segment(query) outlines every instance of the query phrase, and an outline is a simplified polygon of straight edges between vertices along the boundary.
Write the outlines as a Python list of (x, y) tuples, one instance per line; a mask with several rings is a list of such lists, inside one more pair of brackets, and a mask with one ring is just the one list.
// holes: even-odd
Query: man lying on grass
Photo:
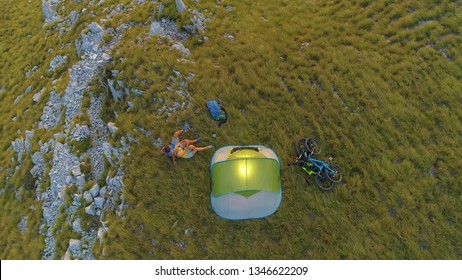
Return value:
[(211, 145), (204, 147), (198, 147), (191, 145), (200, 141), (200, 136), (193, 140), (187, 139), (180, 141), (179, 137), (184, 131), (182, 128), (174, 133), (171, 143), (168, 145), (166, 145), (159, 151), (163, 154), (172, 158), (174, 165), (177, 165), (176, 158), (190, 158), (194, 156), (198, 152), (208, 149), (212, 148)]

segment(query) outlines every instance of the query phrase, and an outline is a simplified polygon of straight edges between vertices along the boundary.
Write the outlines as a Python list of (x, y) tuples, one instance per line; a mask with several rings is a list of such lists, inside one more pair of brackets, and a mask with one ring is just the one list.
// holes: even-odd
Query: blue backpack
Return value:
[(214, 100), (209, 100), (206, 105), (208, 109), (213, 120), (220, 122), (218, 123), (219, 127), (221, 127), (221, 125), (227, 122), (227, 115), (226, 111), (220, 103)]

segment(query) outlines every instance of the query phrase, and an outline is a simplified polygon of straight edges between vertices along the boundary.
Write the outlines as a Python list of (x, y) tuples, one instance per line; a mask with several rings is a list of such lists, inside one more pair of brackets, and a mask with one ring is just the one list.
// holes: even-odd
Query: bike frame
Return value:
[[(312, 158), (310, 153), (309, 155), (307, 152), (308, 151), (304, 151), (298, 156), (297, 161), (297, 162), (303, 158), (307, 158), (305, 159), (310, 162), (317, 170), (322, 171), (323, 169), (327, 169), (328, 172), (333, 172), (335, 173), (336, 171), (330, 168), (324, 161)], [(316, 172), (309, 170), (304, 166), (301, 167), (301, 168), (310, 175), (314, 175), (317, 173)]]
[(322, 171), (324, 168), (327, 169), (328, 172), (336, 172), (328, 166), (324, 161), (315, 159), (310, 157), (309, 156), (308, 161), (312, 164), (320, 171)]

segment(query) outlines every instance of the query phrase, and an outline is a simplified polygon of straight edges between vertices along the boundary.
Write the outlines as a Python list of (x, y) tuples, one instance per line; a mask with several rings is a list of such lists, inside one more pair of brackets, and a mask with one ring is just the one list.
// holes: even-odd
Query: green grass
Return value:
[[(170, 50), (166, 41), (143, 37), (149, 30), (149, 19), (153, 19), (157, 5), (149, 3), (132, 11), (129, 17), (115, 17), (105, 25), (116, 26), (130, 19), (138, 23), (148, 22), (129, 29), (116, 48), (109, 70), (124, 71), (118, 76), (124, 83), (145, 91), (143, 97), (130, 97), (135, 107), (127, 111), (126, 101), (115, 103), (106, 97), (103, 119), (115, 122), (121, 134), (128, 133), (140, 139), (140, 145), (132, 144), (130, 154), (123, 157), (126, 169), (124, 195), (128, 206), (122, 219), (112, 213), (107, 214), (109, 231), (103, 244), (94, 246), (96, 258), (121, 259), (458, 259), (462, 258), (461, 193), (462, 113), (460, 109), (462, 86), (462, 55), (461, 46), (462, 7), (453, 1), (296, 1), (251, 1), (247, 3), (223, 1), (221, 7), (212, 2), (201, 1), (198, 6), (212, 21), (206, 24), (207, 41), (198, 45), (196, 37), (182, 43), (191, 50), (190, 63), (181, 62), (179, 53)], [(271, 147), (280, 157), (282, 169), (283, 201), (276, 214), (264, 219), (234, 222), (221, 219), (210, 210), (209, 163), (213, 151), (205, 151), (188, 160), (180, 160), (177, 167), (159, 153), (150, 140), (134, 128), (141, 126), (167, 142), (186, 119), (203, 138), (201, 145), (262, 144)], [(40, 5), (2, 3), (8, 12), (0, 17), (0, 28), (7, 31), (0, 35), (1, 85), (8, 89), (0, 97), (2, 135), (0, 165), (7, 167), (14, 151), (8, 148), (18, 128), (30, 128), (40, 117), (46, 98), (35, 106), (25, 97), (13, 108), (12, 102), (30, 84), (34, 84), (34, 93), (43, 87), (52, 88), (49, 80), (39, 78), (53, 57), (47, 54), (46, 49), (62, 42), (73, 42), (86, 22), (97, 21), (97, 16), (86, 15), (77, 22), (76, 32), (61, 38), (40, 28)], [(20, 170), (10, 182), (0, 200), (0, 217), (3, 228), (0, 232), (1, 258), (40, 258), (39, 250), (43, 248), (43, 237), (30, 230), (21, 238), (17, 224), (27, 210), (24, 205), (36, 204), (32, 190), (27, 203), (16, 201), (12, 191), (21, 187), (20, 178), (26, 173)], [(285, 166), (293, 152), (293, 142), (300, 136), (317, 136), (323, 144), (322, 159), (332, 155), (344, 172), (344, 181), (333, 192), (321, 193), (312, 182), (306, 184), (299, 169)], [(154, 100), (162, 98), (169, 104), (182, 99), (166, 90), (174, 70), (197, 75), (187, 85), (194, 107), (170, 116), (156, 112), (163, 106)], [(209, 118), (204, 102), (220, 97), (228, 112), (229, 122), (220, 128)], [(163, 1), (166, 7), (165, 13), (185, 25), (189, 18), (176, 16), (171, 1)], [(68, 226), (63, 225), (58, 252), (65, 251), (70, 234)], [(38, 64), (43, 66), (27, 81), (22, 71)], [(40, 209), (29, 214), (29, 223), (39, 227)], [(35, 14), (19, 19), (13, 18), (22, 8)], [(67, 65), (72, 65), (79, 58), (71, 54)], [(15, 34), (9, 24), (22, 25)], [(234, 5), (233, 12), (225, 12), (225, 5)], [(224, 38), (226, 32), (236, 37), (234, 41)], [(15, 115), (19, 116), (16, 122), (9, 121)], [(195, 133), (187, 133), (185, 137), (194, 137)], [(31, 38), (20, 35), (31, 32)], [(37, 132), (37, 139), (46, 133)]]

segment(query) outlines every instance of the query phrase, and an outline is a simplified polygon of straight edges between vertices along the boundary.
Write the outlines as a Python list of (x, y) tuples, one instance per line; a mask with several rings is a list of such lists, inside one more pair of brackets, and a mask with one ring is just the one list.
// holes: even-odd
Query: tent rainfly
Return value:
[(280, 165), (279, 160), (275, 152), (270, 148), (260, 145), (255, 145), (251, 146), (227, 146), (219, 148), (214, 154), (211, 160), (210, 173), (211, 171), (211, 205), (216, 214), (223, 218), (231, 220), (238, 220), (262, 218), (266, 217), (274, 213), (278, 209), (282, 199), (282, 188), (280, 178)]

